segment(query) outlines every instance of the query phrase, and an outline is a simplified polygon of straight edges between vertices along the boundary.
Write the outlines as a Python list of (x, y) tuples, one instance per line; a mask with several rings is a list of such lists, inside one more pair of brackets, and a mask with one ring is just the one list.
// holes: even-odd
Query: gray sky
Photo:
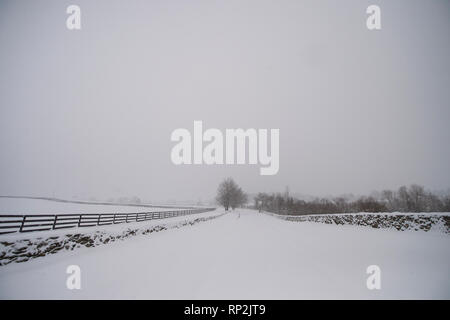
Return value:
[[(416, 1), (323, 1), (206, 0), (176, 1), (8, 1), (0, 0), (0, 194), (17, 194), (112, 197), (136, 195), (144, 199), (157, 201), (212, 198), (221, 179), (231, 175), (248, 192), (283, 190), (288, 184), (292, 192), (319, 195), (368, 192), (415, 182), (432, 189), (450, 188), (450, 89), (450, 1)], [(259, 176), (259, 165), (210, 166), (175, 166), (170, 159), (172, 130), (179, 128), (193, 129), (193, 120), (202, 120), (205, 128), (280, 128), (280, 170), (276, 176)], [(82, 31), (66, 30), (66, 6), (78, 4), (82, 12)], [(382, 31), (369, 31), (366, 27), (366, 7), (374, 3), (381, 7)]]

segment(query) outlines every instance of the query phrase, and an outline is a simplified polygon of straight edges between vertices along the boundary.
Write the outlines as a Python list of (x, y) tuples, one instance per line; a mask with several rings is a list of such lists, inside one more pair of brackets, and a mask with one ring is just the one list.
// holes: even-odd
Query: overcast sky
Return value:
[[(135, 195), (150, 201), (211, 199), (219, 183), (225, 176), (233, 176), (246, 192), (282, 191), (287, 184), (292, 192), (321, 196), (346, 193), (364, 194), (377, 189), (396, 188), (403, 184), (420, 183), (433, 190), (450, 188), (450, 35), (450, 1), (416, 1), (334, 1), (195, 0), (134, 1), (8, 1), (0, 0), (0, 194), (19, 194), (94, 197), (102, 198)], [(276, 176), (259, 176), (259, 165), (209, 166), (175, 166), (170, 159), (172, 131), (179, 128), (193, 129), (193, 120), (202, 120), (205, 128), (280, 128), (280, 170)], [(366, 7), (371, 4), (380, 5), (382, 30), (370, 32), (366, 27)], [(82, 31), (69, 31), (66, 27), (66, 7), (71, 4), (80, 5)]]

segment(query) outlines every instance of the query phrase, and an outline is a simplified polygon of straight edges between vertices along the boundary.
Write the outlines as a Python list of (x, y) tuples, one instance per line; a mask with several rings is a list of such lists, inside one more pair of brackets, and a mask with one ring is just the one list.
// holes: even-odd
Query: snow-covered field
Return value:
[[(450, 298), (450, 235), (432, 232), (399, 231), (347, 225), (331, 225), (309, 222), (290, 222), (249, 210), (238, 210), (212, 220), (154, 233), (134, 236), (124, 240), (92, 247), (66, 251), (21, 263), (13, 263), (0, 267), (0, 298), (6, 299), (23, 298), (55, 298), (70, 299), (93, 298), (208, 299), (253, 299), (350, 298), (363, 299)], [(375, 264), (381, 268), (381, 290), (368, 290), (366, 286), (366, 267)], [(78, 265), (81, 269), (81, 290), (66, 289), (66, 268), (70, 265)], [(217, 215), (221, 209), (201, 215)], [(179, 219), (194, 219), (190, 215)]]
[(95, 214), (102, 213), (132, 213), (139, 212), (162, 211), (173, 210), (175, 209), (156, 207), (145, 207), (121, 205), (84, 204), (77, 203), (50, 201), (51, 200), (15, 198), (0, 198), (0, 215), (7, 215), (44, 214), (84, 214), (91, 213)]

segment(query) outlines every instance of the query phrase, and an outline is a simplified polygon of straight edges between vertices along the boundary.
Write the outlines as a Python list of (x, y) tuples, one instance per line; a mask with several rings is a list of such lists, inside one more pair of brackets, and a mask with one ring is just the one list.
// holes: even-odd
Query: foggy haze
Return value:
[[(6, 1), (0, 0), (0, 195), (36, 195), (66, 197), (98, 197), (137, 196), (146, 201), (199, 200), (207, 201), (213, 198), (220, 180), (230, 175), (248, 193), (282, 191), (287, 185), (293, 193), (320, 195), (351, 193), (361, 194), (386, 188), (395, 189), (404, 184), (418, 183), (432, 189), (450, 188), (450, 90), (450, 3), (446, 1), (239, 1)], [(178, 128), (193, 130), (193, 120), (202, 120), (205, 128), (280, 129), (280, 161), (278, 175), (261, 177), (258, 165), (174, 165), (169, 157), (172, 149), (171, 133)], [(71, 3), (81, 7), (82, 30), (70, 32), (66, 27), (66, 9)], [(382, 30), (370, 31), (366, 28), (366, 7), (375, 3), (381, 7)]]

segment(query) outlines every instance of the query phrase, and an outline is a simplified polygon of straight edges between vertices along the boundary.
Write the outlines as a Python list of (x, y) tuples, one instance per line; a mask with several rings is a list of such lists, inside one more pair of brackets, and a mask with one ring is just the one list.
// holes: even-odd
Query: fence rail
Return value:
[(146, 221), (150, 220), (167, 218), (192, 214), (196, 214), (214, 210), (216, 208), (197, 208), (195, 209), (189, 209), (169, 211), (153, 212), (127, 213), (84, 214), (68, 214), (46, 215), (0, 215), (0, 235), (19, 232), (25, 232), (44, 231), (71, 228), (110, 225), (115, 224)]

